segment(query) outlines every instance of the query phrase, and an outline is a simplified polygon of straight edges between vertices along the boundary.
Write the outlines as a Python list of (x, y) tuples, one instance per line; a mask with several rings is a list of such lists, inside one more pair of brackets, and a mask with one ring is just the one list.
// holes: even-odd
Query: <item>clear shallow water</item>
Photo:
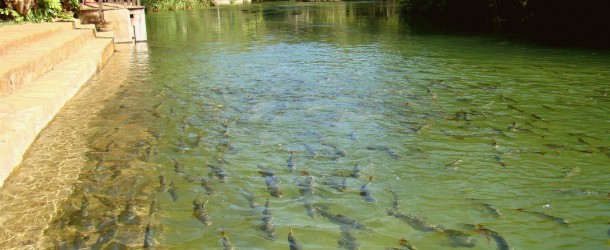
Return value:
[[(104, 106), (93, 119), (85, 121), (90, 129), (84, 133), (88, 159), (71, 196), (45, 232), (47, 246), (69, 246), (81, 243), (91, 247), (142, 247), (146, 225), (150, 220), (155, 246), (162, 249), (221, 248), (221, 228), (237, 249), (287, 249), (290, 229), (305, 249), (359, 248), (376, 249), (399, 246), (398, 240), (404, 238), (420, 249), (453, 248), (449, 228), (469, 234), (475, 249), (497, 249), (495, 238), (464, 228), (463, 224), (482, 224), (499, 235), (514, 249), (603, 249), (608, 247), (608, 184), (610, 156), (610, 57), (607, 51), (549, 48), (491, 36), (419, 34), (397, 18), (396, 6), (371, 3), (294, 4), (279, 3), (148, 14), (149, 37), (145, 75), (134, 71), (115, 95), (95, 104)], [(388, 214), (388, 210), (416, 218), (426, 218), (429, 230), (434, 224), (445, 229), (427, 232)], [(269, 199), (275, 241), (262, 229), (265, 199)], [(209, 226), (196, 219), (193, 201), (206, 202)], [(360, 191), (371, 175), (373, 180), (367, 186), (376, 202), (367, 202)], [(227, 172), (224, 182), (206, 165), (211, 164)], [(363, 230), (341, 220), (346, 217), (367, 227)], [(357, 163), (363, 174), (358, 178), (349, 177)], [(293, 151), (294, 172), (289, 171), (288, 159)], [(304, 170), (316, 181), (310, 189)], [(161, 208), (150, 215), (153, 199)], [(275, 177), (266, 176), (260, 168), (273, 170)], [(209, 192), (201, 183), (202, 176), (213, 189)], [(276, 185), (282, 191), (280, 196), (267, 187)], [(345, 176), (346, 190), (341, 190), (341, 171)], [(169, 181), (175, 185), (175, 197), (170, 196)], [(168, 184), (160, 189), (159, 176), (163, 176)], [(400, 205), (395, 209), (393, 189)]]

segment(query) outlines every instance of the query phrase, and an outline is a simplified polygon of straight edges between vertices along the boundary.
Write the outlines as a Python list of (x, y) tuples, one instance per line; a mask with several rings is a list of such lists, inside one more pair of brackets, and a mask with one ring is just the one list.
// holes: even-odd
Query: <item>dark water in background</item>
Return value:
[[(147, 14), (148, 38), (145, 72), (134, 69), (114, 96), (89, 104), (103, 107), (92, 120), (83, 121), (90, 129), (82, 133), (88, 146), (86, 163), (70, 197), (45, 233), (47, 246), (142, 247), (146, 224), (150, 221), (157, 249), (221, 249), (221, 228), (237, 249), (287, 249), (290, 229), (304, 249), (380, 249), (399, 246), (399, 239), (404, 238), (420, 249), (447, 249), (468, 237), (446, 229), (459, 230), (473, 239), (475, 249), (495, 249), (500, 236), (514, 249), (602, 249), (608, 247), (610, 152), (610, 54), (606, 51), (551, 48), (491, 36), (419, 34), (398, 18), (396, 5), (359, 3), (276, 3)], [(264, 200), (268, 199), (276, 240), (265, 231)], [(200, 221), (195, 215), (194, 200), (205, 205), (210, 226)], [(496, 238), (465, 228), (462, 224), (480, 224), (497, 233)], [(360, 194), (370, 175), (373, 179), (367, 187), (375, 202)], [(226, 179), (219, 178), (208, 163), (225, 171)], [(388, 214), (388, 210), (399, 211), (410, 224)], [(360, 178), (350, 177), (356, 164), (362, 169)], [(159, 176), (163, 175), (168, 184), (160, 189)], [(295, 171), (288, 170), (292, 150)], [(175, 198), (168, 192), (170, 181), (175, 187)], [(161, 208), (151, 213), (153, 199)], [(202, 176), (213, 191), (207, 190), (201, 183)], [(272, 170), (276, 176), (270, 176), (260, 168)], [(344, 174), (346, 189), (341, 188)], [(367, 228), (358, 228), (351, 220)], [(394, 207), (395, 195), (400, 205)]]

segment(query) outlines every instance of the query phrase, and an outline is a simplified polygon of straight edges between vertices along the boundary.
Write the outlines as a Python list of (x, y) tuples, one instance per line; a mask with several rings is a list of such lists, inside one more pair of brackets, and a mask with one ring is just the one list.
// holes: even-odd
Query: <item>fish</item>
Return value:
[(89, 216), (89, 209), (90, 203), (86, 195), (83, 195), (81, 203), (80, 216), (83, 218), (85, 218)]
[(334, 150), (334, 154), (337, 156), (342, 157), (344, 157), (348, 154), (345, 151), (339, 148), (338, 147), (325, 142), (324, 142), (320, 144), (330, 147)]
[(559, 111), (555, 109), (548, 105), (543, 104), (542, 107), (543, 107), (547, 109), (555, 112)]
[(153, 197), (149, 208), (149, 215), (151, 216), (160, 211), (161, 209), (160, 205), (159, 204), (158, 199), (155, 197)]
[(105, 159), (104, 158), (104, 154), (98, 154), (98, 161), (95, 168), (96, 171), (101, 169), (103, 167)]
[(263, 210), (262, 213), (263, 217), (262, 218), (263, 222), (270, 222), (272, 219), (271, 215), (271, 211), (269, 207), (269, 203), (270, 203), (269, 199), (266, 199), (265, 205)]
[(300, 191), (302, 195), (314, 195), (316, 191), (316, 187), (317, 185), (315, 181), (315, 178), (308, 173), (308, 172), (304, 170), (301, 175), (305, 175), (305, 179), (303, 182), (299, 181)]
[(291, 172), (294, 172), (295, 170), (294, 153), (291, 149), (290, 154), (289, 158), (286, 161), (287, 165), (287, 169)]
[(210, 220), (208, 212), (206, 208), (206, 205), (209, 200), (204, 201), (206, 202), (201, 202), (199, 197), (194, 200), (193, 205), (194, 203), (194, 212), (193, 212), (195, 217), (206, 226), (210, 226), (212, 223)]
[(491, 138), (492, 149), (494, 149), (494, 150), (499, 148), (499, 146), (497, 142), (494, 138)]
[(289, 233), (288, 236), (289, 249), (292, 250), (301, 250), (303, 249), (300, 244), (299, 245), (296, 239), (296, 238), (293, 233), (293, 229), (291, 228)]
[(496, 242), (497, 248), (499, 250), (510, 250), (511, 248), (506, 240), (503, 236), (496, 232), (492, 230), (486, 228), (482, 225), (462, 224), (462, 227), (468, 230), (469, 230), (482, 234), (487, 237), (491, 237)]
[(256, 201), (256, 195), (243, 189), (241, 189), (241, 192), (244, 196), (248, 202), (250, 208), (256, 208), (260, 206)]
[(610, 148), (609, 148), (602, 146), (598, 146), (597, 148), (609, 158), (610, 158)]
[(145, 230), (144, 243), (143, 247), (145, 248), (154, 249), (154, 238), (153, 231), (151, 226), (151, 222), (149, 221), (147, 225)]
[(605, 196), (607, 195), (600, 192), (590, 190), (575, 188), (563, 188), (561, 189), (552, 190), (557, 194), (564, 195), (586, 196)]
[(262, 165), (257, 165), (257, 166), (259, 169), (258, 173), (261, 174), (262, 177), (268, 177), (275, 176), (275, 172), (273, 170), (260, 166)]
[(280, 189), (278, 183), (279, 182), (277, 177), (275, 176), (268, 176), (270, 177), (266, 177), (265, 181), (267, 190), (270, 194), (272, 196), (277, 198), (281, 198), (283, 196), (283, 192)]
[(118, 219), (119, 222), (126, 225), (134, 225), (139, 224), (140, 220), (140, 219), (135, 209), (135, 201), (131, 200), (127, 202), (127, 203), (124, 210), (119, 214)]
[(344, 176), (342, 171), (339, 171), (339, 175), (341, 179), (340, 185), (338, 190), (342, 192), (346, 191), (348, 188), (347, 180), (345, 176)]
[(92, 245), (91, 249), (103, 249), (105, 245), (111, 241), (118, 236), (118, 226), (113, 226), (99, 236), (95, 244), (93, 245)]
[(310, 145), (306, 144), (305, 143), (304, 147), (307, 152), (307, 156), (310, 157), (316, 157), (317, 155), (316, 151)]
[(403, 238), (401, 238), (398, 243), (400, 247), (401, 248), (392, 248), (390, 249), (405, 250), (416, 250), (418, 249), (414, 246), (407, 240)]
[(389, 147), (381, 146), (367, 146), (367, 149), (370, 150), (375, 150), (384, 152), (388, 154), (392, 159), (396, 160), (400, 158), (398, 154), (394, 151), (388, 148)]
[(519, 129), (519, 125), (514, 121), (512, 121), (512, 124), (508, 126), (508, 130), (513, 131), (518, 131)]
[(414, 215), (405, 215), (397, 211), (388, 209), (387, 211), (388, 215), (393, 216), (398, 219), (406, 223), (415, 229), (424, 232), (442, 232), (443, 228), (439, 226), (431, 224), (424, 219), (424, 218)]
[(95, 194), (92, 196), (95, 197), (101, 203), (105, 206), (112, 208), (114, 208), (116, 205), (116, 203), (111, 199), (107, 197), (102, 196)]
[(303, 200), (304, 205), (307, 215), (313, 218), (315, 218), (319, 216), (319, 213), (314, 206), (315, 202), (316, 204), (315, 200), (308, 198), (303, 197), (302, 202)]
[(506, 168), (507, 166), (508, 165), (504, 162), (499, 154), (495, 154), (497, 155), (494, 155), (494, 158), (498, 164), (499, 164), (503, 167)]
[(459, 230), (451, 229), (443, 229), (442, 234), (448, 238), (452, 247), (466, 247), (471, 248), (475, 246), (476, 240), (469, 234)]
[(377, 201), (372, 195), (369, 188), (369, 185), (372, 181), (372, 174), (369, 178), (368, 182), (361, 186), (360, 193), (360, 194), (366, 202), (375, 202)]
[(183, 153), (184, 153), (192, 148), (180, 138), (178, 143), (177, 146), (178, 152)]
[(526, 124), (527, 125), (529, 126), (540, 130), (549, 131), (549, 129), (544, 127), (539, 126), (531, 122), (527, 121)]
[(460, 164), (462, 161), (463, 157), (461, 158), (460, 158), (456, 160), (451, 163), (446, 165), (445, 168), (448, 169), (456, 170), (458, 169)]
[(172, 198), (173, 202), (177, 202), (178, 198), (179, 198), (177, 192), (177, 188), (173, 182), (171, 180), (169, 183), (169, 187), (168, 191), (170, 194)]
[(492, 205), (488, 203), (481, 202), (477, 199), (472, 198), (468, 199), (470, 200), (476, 205), (483, 209), (486, 213), (494, 217), (501, 217), (502, 215), (500, 211), (492, 206)]
[(153, 146), (151, 145), (149, 145), (146, 149), (144, 157), (144, 161), (146, 162), (150, 162), (151, 157), (155, 154), (155, 150)]
[(398, 210), (399, 206), (399, 201), (398, 196), (394, 189), (392, 188), (391, 188), (388, 190), (392, 193), (393, 199), (392, 206), (394, 210)]
[(76, 233), (74, 239), (74, 249), (80, 249), (87, 248), (87, 243), (86, 243), (90, 238), (90, 236), (86, 235), (81, 234), (83, 233), (77, 232)]
[(167, 98), (163, 98), (163, 100), (157, 104), (153, 105), (152, 108), (156, 110), (157, 108), (158, 110), (160, 106), (165, 103), (166, 99)]
[(113, 141), (109, 142), (105, 147), (104, 152), (110, 152), (110, 151), (115, 144), (115, 142)]
[(591, 145), (591, 144), (583, 139), (584, 138), (578, 137), (577, 140), (581, 143), (587, 145)]
[(570, 223), (569, 221), (563, 218), (555, 216), (540, 212), (536, 211), (532, 211), (519, 208), (518, 210), (516, 211), (523, 212), (530, 214), (535, 215), (541, 218), (547, 219), (553, 221), (562, 225), (569, 225)]
[(202, 175), (201, 178), (201, 184), (202, 186), (205, 190), (206, 194), (211, 195), (214, 193), (215, 189), (214, 185), (204, 177)]
[(537, 136), (541, 138), (545, 138), (545, 135), (540, 134), (533, 131), (525, 128), (521, 128), (514, 120), (511, 125), (508, 126), (508, 130), (518, 132), (522, 132)]
[(189, 174), (185, 174), (184, 176), (183, 174), (183, 179), (184, 179), (189, 182), (194, 182), (200, 180), (200, 176), (196, 175)]
[(584, 133), (570, 132), (566, 133), (571, 136), (592, 139), (599, 141), (602, 141), (602, 139), (598, 137), (589, 135)]
[(343, 226), (340, 226), (341, 235), (338, 241), (339, 248), (341, 248), (351, 250), (355, 250), (360, 249), (360, 244), (356, 238), (355, 238), (351, 232), (351, 228)]
[(470, 115), (471, 114), (465, 111), (461, 110), (454, 114), (454, 119), (450, 119), (453, 120), (458, 120), (456, 121), (462, 120), (467, 121), (471, 121)]
[(519, 108), (512, 105), (507, 105), (508, 108), (518, 111), (519, 113), (523, 113), (526, 111), (524, 110)]
[(279, 181), (277, 177), (274, 172), (270, 169), (264, 168), (263, 167), (259, 165), (259, 172), (261, 176), (265, 178), (266, 188), (267, 190), (273, 197), (280, 198), (284, 195), (283, 194), (279, 187)]
[(350, 173), (350, 177), (357, 178), (359, 178), (360, 177), (362, 173), (358, 163), (356, 163), (351, 174)]
[(545, 121), (542, 117), (536, 114), (531, 114), (531, 117), (537, 120), (544, 121)]
[(224, 230), (225, 229), (221, 229), (221, 233), (222, 241), (221, 239), (223, 250), (235, 250), (234, 246), (233, 245), (230, 241)]
[(159, 181), (160, 185), (158, 190), (161, 192), (166, 192), (168, 188), (167, 185), (165, 177), (162, 175), (159, 176)]
[(511, 150), (506, 153), (508, 154), (527, 154), (535, 154), (543, 156), (547, 153), (545, 151), (541, 151), (523, 150)]
[(273, 241), (278, 238), (277, 237), (275, 233), (275, 229), (273, 224), (272, 222), (272, 218), (271, 211), (269, 207), (269, 199), (267, 199), (265, 205), (265, 207), (262, 212), (262, 222), (259, 226), (259, 229), (265, 234), (264, 237), (269, 240)]
[(101, 218), (96, 218), (100, 221), (97, 222), (99, 222), (95, 229), (98, 232), (104, 232), (111, 228), (115, 227), (118, 225), (117, 222), (117, 216), (113, 214), (109, 216), (104, 216)]
[(320, 206), (314, 206), (314, 207), (319, 214), (327, 219), (333, 223), (338, 225), (340, 226), (344, 226), (355, 229), (366, 229), (366, 226), (360, 223), (355, 220), (345, 216), (341, 214), (333, 214), (331, 213), (326, 209)]
[(186, 131), (190, 126), (189, 122), (187, 120), (183, 120), (180, 126), (182, 129), (182, 130)]
[(568, 179), (575, 176), (579, 175), (581, 171), (581, 168), (579, 167), (572, 167), (574, 168), (566, 169), (562, 170), (562, 176), (564, 179)]
[(202, 133), (199, 133), (196, 138), (196, 144), (195, 142), (196, 147), (201, 147), (203, 146), (205, 142), (205, 138), (203, 134), (202, 136)]
[(500, 100), (504, 101), (506, 100), (512, 102), (516, 104), (519, 104), (516, 100), (510, 97), (506, 96), (502, 94), (499, 96)]
[(343, 172), (341, 169), (339, 172), (339, 176), (340, 180), (337, 180), (333, 178), (325, 178), (323, 179), (323, 183), (340, 192), (345, 192), (348, 188), (347, 180), (345, 176), (344, 177)]
[(352, 130), (349, 134), (349, 136), (350, 140), (355, 141), (359, 140), (358, 139), (358, 138), (355, 132), (353, 131)]
[(209, 174), (212, 174), (216, 176), (220, 179), (221, 182), (225, 183), (227, 179), (227, 172), (222, 169), (211, 164), (207, 163), (207, 168), (208, 166), (211, 170), (211, 173)]
[(183, 163), (179, 161), (175, 160), (174, 161), (174, 168), (175, 172), (181, 174), (185, 173), (184, 168), (185, 170)]

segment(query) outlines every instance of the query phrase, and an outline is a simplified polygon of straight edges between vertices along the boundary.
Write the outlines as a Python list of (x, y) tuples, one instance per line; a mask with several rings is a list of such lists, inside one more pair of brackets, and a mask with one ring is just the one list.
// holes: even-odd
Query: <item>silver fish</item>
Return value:
[(296, 239), (293, 233), (293, 229), (291, 228), (289, 233), (288, 236), (289, 249), (292, 250), (300, 250), (304, 249), (300, 246), (296, 240)]
[(370, 176), (368, 182), (361, 186), (360, 193), (360, 194), (366, 202), (376, 202), (377, 200), (372, 195), (370, 191), (369, 186), (372, 180), (372, 176)]
[(223, 249), (224, 250), (235, 250), (235, 249), (229, 239), (224, 230), (221, 230), (222, 243)]
[(143, 247), (146, 248), (150, 249), (154, 249), (154, 238), (153, 231), (151, 227), (151, 222), (149, 221), (146, 227), (145, 232), (144, 243)]
[(194, 206), (194, 214), (197, 219), (204, 224), (204, 225), (209, 226), (212, 224), (209, 218), (208, 212), (206, 208), (206, 205), (209, 200), (207, 200), (204, 202), (200, 202), (200, 198), (198, 198), (193, 201)]

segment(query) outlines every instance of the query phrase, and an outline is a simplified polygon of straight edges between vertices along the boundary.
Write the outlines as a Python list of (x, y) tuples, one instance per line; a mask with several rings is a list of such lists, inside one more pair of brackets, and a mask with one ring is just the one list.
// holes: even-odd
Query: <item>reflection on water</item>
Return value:
[[(243, 249), (283, 249), (298, 245), (306, 249), (377, 249), (389, 247), (501, 249), (515, 248), (600, 249), (607, 245), (608, 167), (610, 155), (608, 140), (610, 65), (607, 52), (551, 49), (482, 36), (417, 35), (395, 15), (396, 6), (377, 3), (343, 3), (309, 4), (275, 3), (148, 15), (149, 42), (145, 69), (132, 69), (112, 95), (92, 101), (97, 105), (82, 104), (71, 116), (86, 128), (65, 143), (83, 145), (73, 154), (86, 158), (73, 165), (81, 175), (70, 183), (70, 198), (56, 202), (59, 207), (48, 227), (42, 244), (46, 247), (141, 247), (145, 244), (164, 249), (222, 248), (223, 244)], [(55, 157), (73, 149), (68, 145), (56, 149)], [(69, 127), (75, 124), (57, 119), (55, 127)], [(38, 153), (34, 149), (26, 161), (36, 162)], [(48, 137), (63, 138), (50, 127)]]

